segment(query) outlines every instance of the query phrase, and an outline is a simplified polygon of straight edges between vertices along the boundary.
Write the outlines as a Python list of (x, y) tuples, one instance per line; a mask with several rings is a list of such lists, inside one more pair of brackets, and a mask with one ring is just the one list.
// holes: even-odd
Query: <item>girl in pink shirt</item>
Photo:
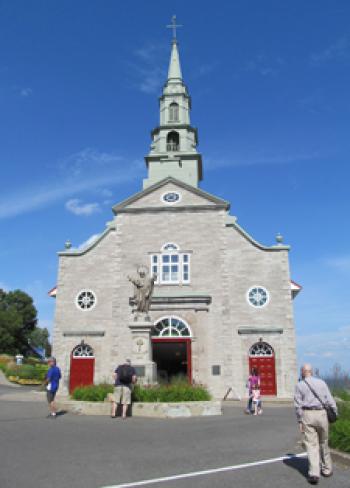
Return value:
[(258, 385), (254, 385), (252, 391), (252, 403), (254, 411), (253, 415), (259, 415), (262, 413), (261, 402), (261, 397), (260, 388)]

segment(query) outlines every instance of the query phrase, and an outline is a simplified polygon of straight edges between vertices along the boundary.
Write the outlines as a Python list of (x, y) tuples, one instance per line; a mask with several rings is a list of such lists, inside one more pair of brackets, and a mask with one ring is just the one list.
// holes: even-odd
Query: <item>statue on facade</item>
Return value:
[(145, 320), (150, 320), (148, 314), (150, 307), (154, 288), (155, 276), (149, 276), (148, 269), (144, 266), (140, 266), (137, 270), (137, 277), (132, 277), (128, 276), (129, 281), (134, 284), (134, 299), (136, 307), (136, 314), (134, 320), (138, 319), (139, 314), (145, 314)]

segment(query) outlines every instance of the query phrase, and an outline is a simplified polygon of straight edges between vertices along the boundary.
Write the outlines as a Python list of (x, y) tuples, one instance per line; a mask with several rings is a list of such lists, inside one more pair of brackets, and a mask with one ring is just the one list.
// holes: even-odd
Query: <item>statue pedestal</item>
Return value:
[(136, 370), (138, 378), (138, 382), (142, 384), (151, 384), (156, 382), (157, 378), (156, 369), (156, 365), (152, 360), (152, 355), (151, 332), (153, 325), (149, 320), (136, 320), (129, 323), (129, 327), (132, 333), (132, 348), (131, 361)]

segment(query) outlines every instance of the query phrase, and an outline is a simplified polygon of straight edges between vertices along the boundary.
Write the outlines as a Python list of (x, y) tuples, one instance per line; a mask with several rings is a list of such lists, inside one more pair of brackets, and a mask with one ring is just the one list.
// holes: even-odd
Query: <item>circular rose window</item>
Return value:
[(94, 293), (90, 290), (83, 290), (78, 293), (78, 294), (76, 298), (76, 304), (78, 308), (85, 311), (90, 310), (96, 305), (96, 297)]
[(256, 307), (262, 307), (266, 306), (269, 300), (269, 296), (268, 291), (264, 288), (260, 286), (256, 286), (249, 289), (247, 295), (248, 302), (253, 306)]
[(181, 198), (180, 194), (177, 192), (168, 192), (164, 194), (163, 194), (161, 198), (163, 202), (170, 204), (173, 204), (178, 202)]

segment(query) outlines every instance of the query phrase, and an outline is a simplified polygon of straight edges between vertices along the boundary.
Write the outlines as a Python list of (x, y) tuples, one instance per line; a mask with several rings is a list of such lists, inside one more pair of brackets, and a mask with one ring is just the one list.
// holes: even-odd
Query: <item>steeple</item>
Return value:
[(152, 140), (150, 151), (145, 158), (148, 171), (148, 178), (144, 180), (144, 188), (149, 186), (169, 176), (176, 178), (196, 187), (202, 178), (202, 161), (201, 156), (197, 151), (198, 138), (196, 129), (190, 125), (191, 100), (186, 86), (183, 81), (176, 32), (176, 28), (181, 26), (176, 24), (176, 16), (172, 17), (172, 23), (169, 27), (173, 28), (173, 35), (168, 73), (168, 77), (159, 100), (160, 112), (159, 126), (154, 129), (151, 134)]
[(168, 72), (168, 82), (174, 82), (172, 81), (178, 82), (180, 79), (182, 82), (182, 75), (180, 62), (176, 39), (175, 38), (172, 42), (172, 48)]

